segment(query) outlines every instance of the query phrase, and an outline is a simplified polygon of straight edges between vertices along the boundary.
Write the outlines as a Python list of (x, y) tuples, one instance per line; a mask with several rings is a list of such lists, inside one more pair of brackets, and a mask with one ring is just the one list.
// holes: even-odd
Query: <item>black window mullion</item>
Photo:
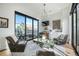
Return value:
[(73, 30), (74, 32), (74, 25), (73, 27), (74, 22), (73, 21), (74, 17), (72, 12), (72, 44), (74, 47), (74, 34)]
[(34, 39), (34, 20), (32, 18), (32, 39)]
[(76, 23), (76, 49), (77, 47), (77, 6), (76, 8), (76, 12), (75, 10), (76, 17), (75, 21), (76, 19), (75, 25)]
[(27, 40), (26, 35), (26, 15), (25, 18), (25, 40)]
[(37, 27), (38, 25), (37, 34), (37, 38), (39, 35), (39, 20), (38, 22), (37, 20), (38, 23)]

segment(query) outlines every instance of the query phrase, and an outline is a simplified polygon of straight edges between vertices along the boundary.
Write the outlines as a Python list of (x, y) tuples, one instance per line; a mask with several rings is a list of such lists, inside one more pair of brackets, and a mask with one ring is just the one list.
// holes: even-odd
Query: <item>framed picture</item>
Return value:
[(53, 29), (60, 29), (60, 20), (54, 20), (53, 23)]
[(61, 32), (62, 31), (61, 24), (61, 20), (54, 20), (53, 23), (53, 29), (57, 31), (55, 32)]
[(8, 28), (8, 18), (0, 17), (0, 28)]

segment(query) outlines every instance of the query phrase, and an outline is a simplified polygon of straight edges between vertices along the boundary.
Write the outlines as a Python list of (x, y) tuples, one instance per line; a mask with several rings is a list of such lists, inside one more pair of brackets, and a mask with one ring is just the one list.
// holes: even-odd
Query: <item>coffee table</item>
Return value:
[[(65, 48), (61, 46), (54, 44), (54, 41), (53, 43), (51, 42), (43, 42), (39, 40), (35, 39), (33, 40), (39, 42), (40, 42), (44, 44), (42, 47), (42, 49), (46, 50), (44, 51), (54, 52), (56, 54), (54, 55), (61, 56), (67, 56), (67, 54), (65, 54)], [(51, 46), (52, 46), (52, 47), (51, 48)]]

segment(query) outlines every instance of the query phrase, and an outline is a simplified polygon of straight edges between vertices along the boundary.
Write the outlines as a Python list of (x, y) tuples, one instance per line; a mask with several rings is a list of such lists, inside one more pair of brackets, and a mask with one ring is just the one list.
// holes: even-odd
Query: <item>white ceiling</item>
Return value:
[[(41, 18), (43, 16), (44, 8), (43, 4), (45, 3), (16, 3), (18, 4), (14, 4), (12, 5), (17, 5), (22, 6), (27, 8), (34, 13)], [(69, 8), (70, 10), (69, 6), (71, 6), (71, 3), (46, 3), (46, 11), (48, 14), (49, 15), (55, 14), (56, 13), (60, 11), (65, 8)]]
[[(54, 14), (60, 11), (65, 8), (67, 8), (72, 5), (70, 4), (72, 3), (46, 3), (46, 11), (48, 14), (49, 15)], [(43, 3), (29, 3), (25, 4), (25, 6), (29, 6), (29, 9), (33, 11), (35, 13), (40, 15), (38, 16), (42, 16), (44, 9)], [(71, 8), (69, 8), (69, 9), (70, 9)]]

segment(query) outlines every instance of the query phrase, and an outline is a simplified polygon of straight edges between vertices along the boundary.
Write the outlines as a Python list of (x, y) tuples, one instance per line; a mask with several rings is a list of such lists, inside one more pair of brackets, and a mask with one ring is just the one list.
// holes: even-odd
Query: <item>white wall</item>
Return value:
[(22, 4), (23, 5), (17, 4), (0, 4), (0, 17), (4, 17), (9, 19), (9, 27), (7, 28), (0, 28), (0, 36), (4, 36), (14, 34), (14, 14), (15, 10), (25, 14), (33, 17), (38, 18), (38, 15), (36, 14), (31, 10), (29, 10), (29, 6), (26, 6)]

